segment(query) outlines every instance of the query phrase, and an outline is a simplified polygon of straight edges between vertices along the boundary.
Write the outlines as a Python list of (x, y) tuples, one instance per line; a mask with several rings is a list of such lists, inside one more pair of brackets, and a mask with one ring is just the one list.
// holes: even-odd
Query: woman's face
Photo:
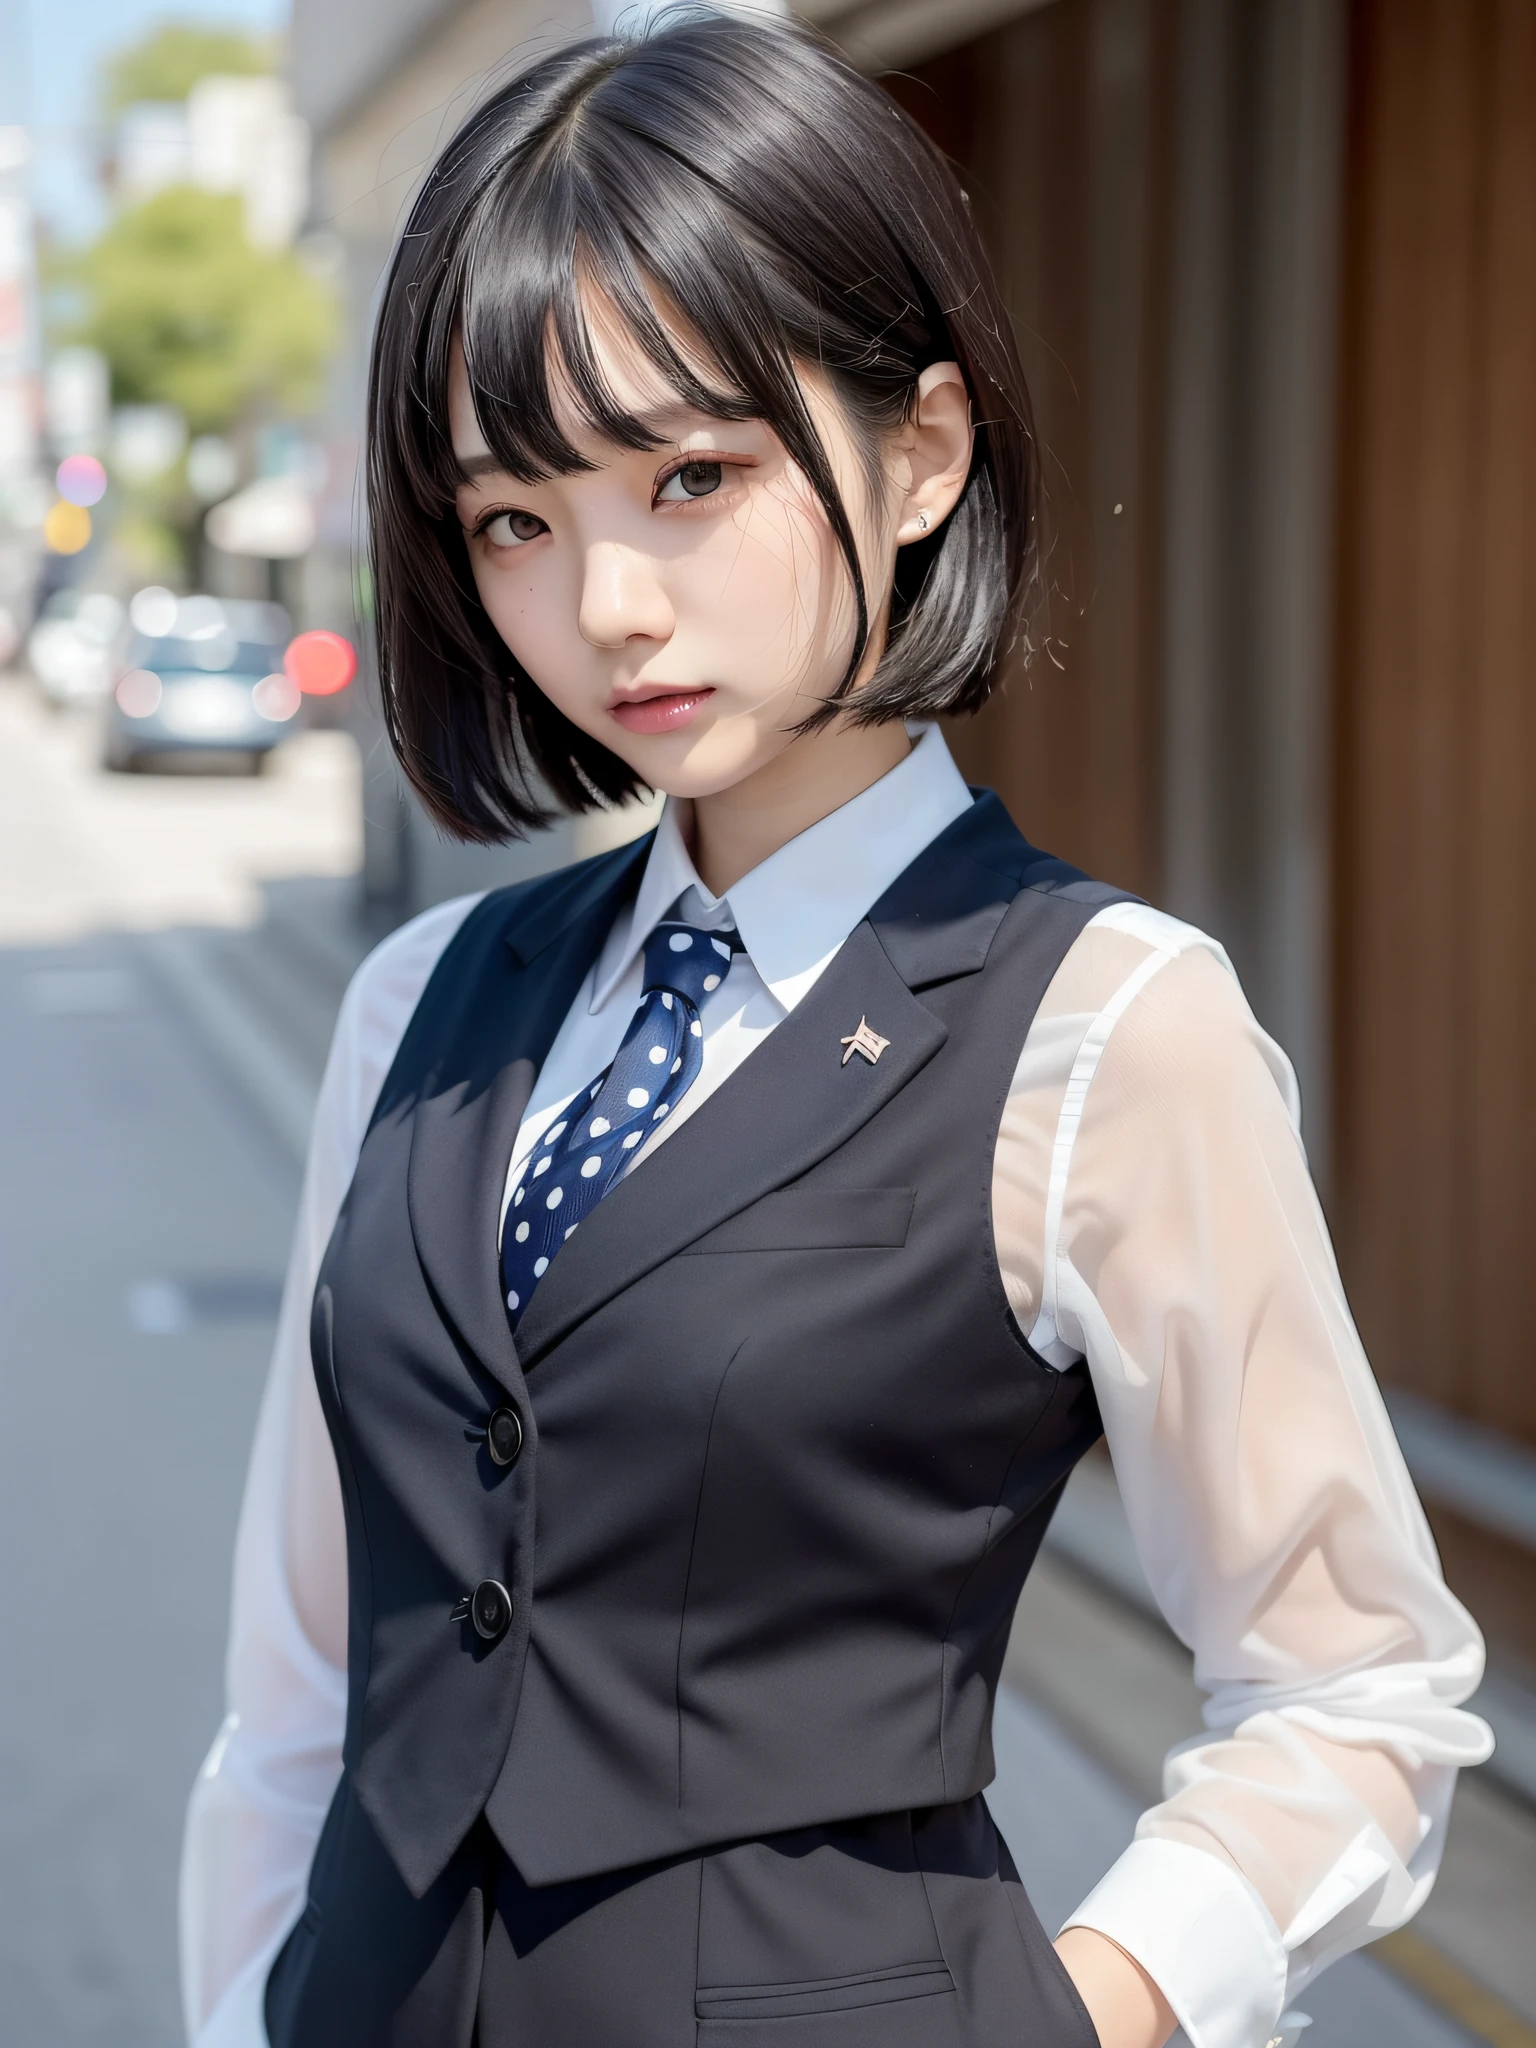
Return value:
[[(615, 396), (663, 437), (660, 448), (639, 453), (598, 440), (566, 404), (561, 425), (592, 468), (529, 485), (498, 469), (478, 426), (462, 356), (456, 349), (449, 394), (453, 447), (464, 478), (456, 502), (479, 595), (497, 631), (528, 676), (575, 724), (619, 756), (650, 786), (676, 796), (711, 796), (760, 770), (793, 743), (797, 724), (841, 681), (853, 648), (856, 614), (846, 569), (824, 512), (801, 472), (766, 425), (715, 420), (682, 408), (616, 324), (593, 318), (595, 351)], [(937, 524), (957, 496), (969, 462), (969, 421), (960, 374), (953, 366), (947, 414), (960, 410), (965, 447), (953, 495), (941, 507), (918, 424), (894, 438), (875, 494), (848, 428), (825, 386), (807, 377), (804, 390), (857, 536), (871, 613), (869, 672), (878, 656), (898, 544)]]

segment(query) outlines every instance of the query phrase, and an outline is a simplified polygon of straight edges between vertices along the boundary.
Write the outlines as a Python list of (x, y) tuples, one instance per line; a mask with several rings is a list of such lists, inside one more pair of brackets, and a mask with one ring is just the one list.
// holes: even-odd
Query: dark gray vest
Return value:
[[(1068, 947), (1111, 893), (1029, 847), (986, 793), (891, 887), (798, 1008), (667, 1142), (597, 1207), (542, 1280), (514, 1344), (500, 1298), (495, 1227), (505, 1170), (536, 1072), (644, 857), (645, 843), (491, 896), (468, 917), (425, 990), (378, 1105), (316, 1289), (312, 1353), (345, 1495), (350, 1579), (349, 1704), (344, 1757), (358, 1797), (413, 1893), (423, 1892), (482, 1813), (530, 1883), (595, 1874), (732, 1839), (967, 1798), (991, 1780), (991, 1705), (1016, 1598), (1068, 1472), (1100, 1430), (1085, 1371), (1053, 1372), (1030, 1351), (1003, 1296), (990, 1224), (994, 1145), (1006, 1091), (1039, 1001)], [(490, 1644), (461, 1616), (463, 1597), (486, 1578), (511, 1589), (512, 1625)], [(523, 1421), (522, 1455), (498, 1467), (483, 1438), (489, 1413), (510, 1404)], [(862, 1017), (889, 1043), (875, 1064), (843, 1053)]]

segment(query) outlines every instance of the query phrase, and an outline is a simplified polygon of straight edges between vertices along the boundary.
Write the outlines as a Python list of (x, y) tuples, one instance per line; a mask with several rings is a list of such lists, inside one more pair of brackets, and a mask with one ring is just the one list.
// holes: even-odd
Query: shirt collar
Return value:
[(928, 726), (903, 761), (867, 789), (781, 847), (718, 899), (704, 887), (687, 850), (677, 804), (668, 798), (628, 919), (618, 918), (595, 973), (591, 1010), (603, 1008), (653, 932), (685, 891), (693, 890), (709, 921), (734, 923), (758, 976), (786, 1012), (797, 1006), (851, 932), (914, 858), (971, 805), (972, 798), (937, 726)]

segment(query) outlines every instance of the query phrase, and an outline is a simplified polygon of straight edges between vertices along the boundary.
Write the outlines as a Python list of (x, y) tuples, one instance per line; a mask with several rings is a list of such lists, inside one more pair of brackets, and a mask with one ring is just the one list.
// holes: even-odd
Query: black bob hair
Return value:
[[(369, 377), (367, 478), (381, 686), (386, 726), (405, 772), (433, 819), (462, 840), (501, 842), (549, 819), (549, 800), (576, 812), (619, 802), (643, 787), (626, 763), (568, 720), (517, 665), (480, 606), (453, 500), (461, 480), (448, 432), (449, 365), (459, 336), (485, 441), (507, 471), (529, 481), (586, 467), (557, 424), (550, 381), (550, 341), (587, 424), (621, 448), (660, 444), (604, 387), (584, 315), (583, 289), (601, 294), (682, 402), (715, 417), (765, 421), (810, 482), (839, 545), (855, 600), (858, 633), (845, 675), (807, 725), (837, 716), (867, 649), (870, 609), (852, 528), (796, 375), (797, 363), (819, 368), (874, 465), (882, 436), (907, 417), (924, 367), (955, 359), (967, 378), (977, 430), (972, 468), (957, 508), (932, 536), (900, 549), (886, 650), (845, 714), (868, 723), (975, 710), (989, 694), (1000, 657), (1021, 636), (1038, 578), (1038, 468), (1027, 393), (1008, 318), (960, 188), (947, 162), (895, 102), (806, 29), (691, 8), (640, 37), (588, 39), (537, 62), (500, 88), (466, 120), (428, 174), (387, 273)], [(686, 321), (709, 367), (683, 359), (657, 310), (664, 304)]]

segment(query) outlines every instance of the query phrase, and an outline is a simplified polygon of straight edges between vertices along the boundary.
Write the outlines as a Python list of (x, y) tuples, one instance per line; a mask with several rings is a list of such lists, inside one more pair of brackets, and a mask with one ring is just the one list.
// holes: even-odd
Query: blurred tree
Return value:
[(102, 350), (111, 367), (114, 403), (174, 403), (194, 433), (226, 430), (254, 409), (296, 414), (312, 403), (337, 332), (334, 297), (293, 252), (254, 250), (246, 238), (239, 197), (177, 185), (117, 215), (96, 242), (69, 266), (90, 307), (75, 336)]
[(237, 32), (171, 22), (108, 61), (103, 78), (105, 109), (110, 116), (139, 101), (183, 101), (199, 79), (213, 74), (257, 75), (273, 69), (272, 53), (258, 41)]
[[(277, 418), (303, 416), (315, 400), (340, 324), (333, 291), (297, 251), (253, 247), (246, 235), (244, 203), (238, 194), (180, 183), (120, 209), (89, 248), (57, 252), (47, 266), (51, 339), (89, 342), (109, 361), (114, 405), (173, 405), (192, 434), (230, 434), (249, 464), (254, 429)], [(206, 76), (262, 75), (275, 69), (276, 45), (219, 28), (172, 22), (109, 59), (101, 80), (101, 105), (109, 120), (137, 102), (181, 102)], [(114, 471), (111, 507), (117, 540), (141, 565), (163, 575), (178, 557), (195, 577), (203, 547), (203, 502), (188, 484), (184, 461), (157, 478), (133, 480)]]

